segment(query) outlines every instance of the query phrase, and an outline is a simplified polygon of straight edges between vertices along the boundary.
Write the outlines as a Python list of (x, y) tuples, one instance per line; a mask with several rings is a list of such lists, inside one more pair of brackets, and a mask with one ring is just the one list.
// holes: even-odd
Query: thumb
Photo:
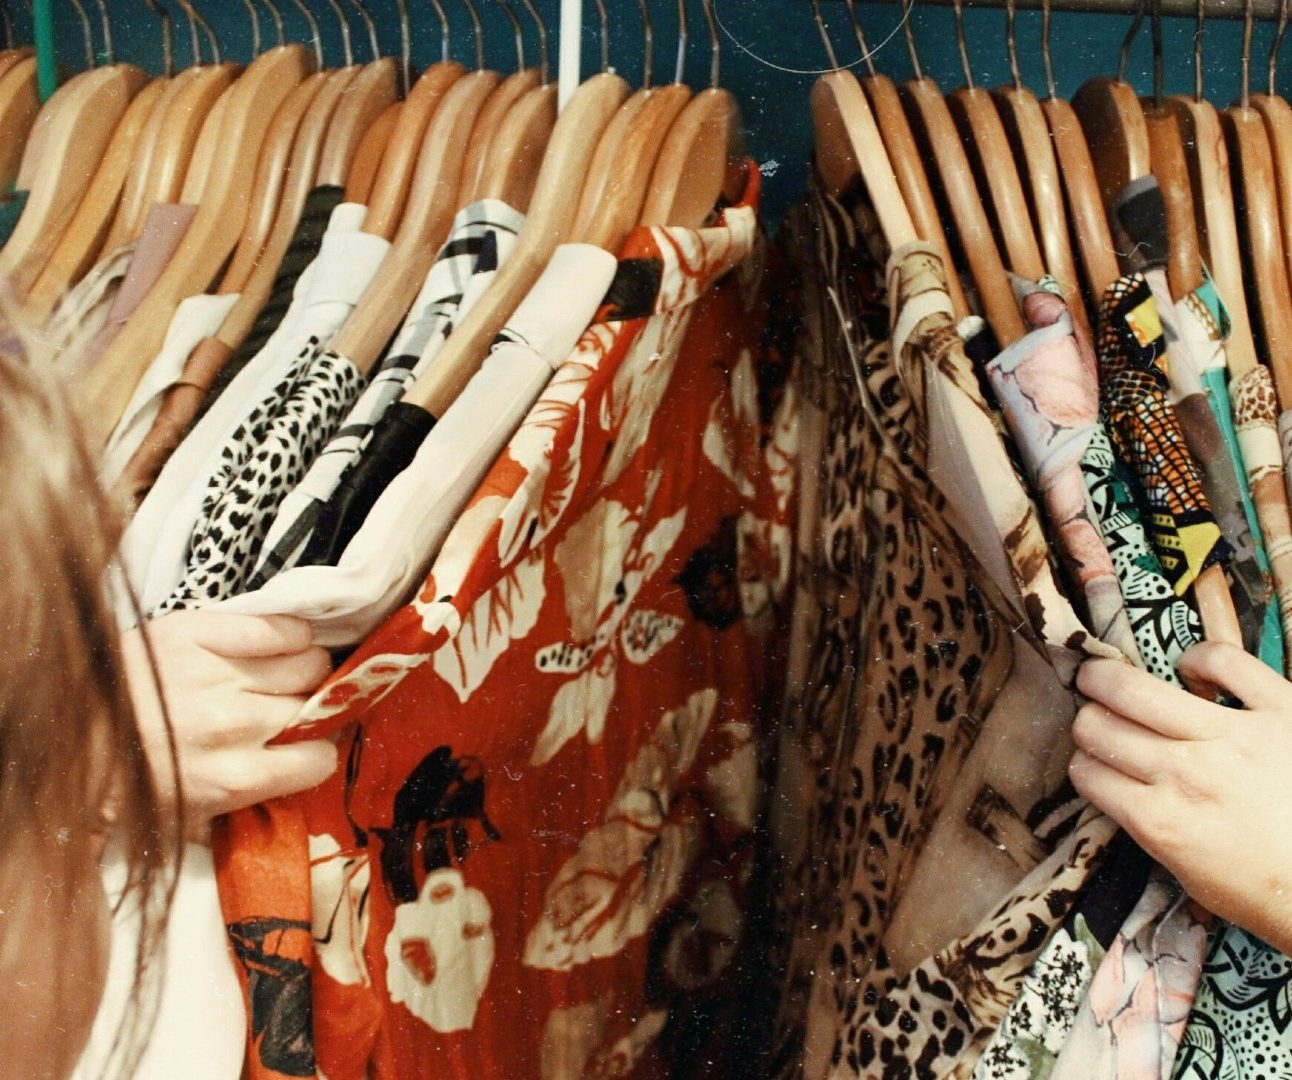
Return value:
[(231, 659), (295, 655), (312, 647), (312, 629), (307, 621), (288, 615), (254, 616), (211, 610), (198, 610), (165, 615), (164, 620), (184, 620), (177, 625), (173, 623), (169, 629), (181, 632), (191, 643), (212, 653)]
[(333, 743), (324, 738), (293, 744), (269, 747), (257, 755), (258, 779), (247, 802), (256, 803), (313, 789), (334, 774), (338, 765), (338, 750)]
[(1289, 683), (1283, 676), (1237, 646), (1222, 642), (1203, 642), (1185, 650), (1178, 665), (1178, 672), (1187, 685), (1197, 693), (1207, 697), (1207, 690), (1224, 690), (1250, 709), (1265, 709), (1283, 706), (1288, 702)]

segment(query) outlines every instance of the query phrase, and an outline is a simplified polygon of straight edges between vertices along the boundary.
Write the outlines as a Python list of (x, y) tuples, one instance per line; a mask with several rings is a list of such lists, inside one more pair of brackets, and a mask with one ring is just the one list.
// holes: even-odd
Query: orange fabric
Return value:
[[(693, 1054), (717, 1026), (738, 985), (734, 969), (752, 860), (760, 705), (777, 700), (770, 634), (787, 581), (796, 428), (793, 392), (761, 348), (765, 309), (754, 220), (758, 173), (751, 165), (746, 200), (704, 231), (638, 229), (628, 240), (604, 308), (537, 404), (449, 536), (420, 594), (379, 628), (307, 707), (293, 737), (341, 731), (342, 770), (314, 793), (234, 816), (217, 839), (222, 899), (253, 1007), (249, 1074), (257, 1080), (322, 1071), (330, 1080), (666, 1074), (670, 1055)], [(312, 924), (313, 953), (308, 965), (295, 950), (295, 933)]]

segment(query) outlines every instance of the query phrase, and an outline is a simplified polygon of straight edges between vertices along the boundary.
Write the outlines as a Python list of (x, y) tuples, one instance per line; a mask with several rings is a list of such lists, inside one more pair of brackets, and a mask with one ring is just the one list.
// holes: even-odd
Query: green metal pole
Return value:
[(37, 60), (38, 90), (42, 101), (49, 100), (58, 85), (53, 16), (52, 0), (33, 0), (34, 43)]

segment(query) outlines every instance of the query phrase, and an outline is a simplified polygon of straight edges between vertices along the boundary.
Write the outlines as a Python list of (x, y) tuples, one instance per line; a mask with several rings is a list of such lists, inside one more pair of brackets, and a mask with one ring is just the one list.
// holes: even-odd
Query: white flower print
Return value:
[(590, 830), (547, 888), (543, 914), (526, 939), (524, 962), (531, 967), (561, 971), (620, 952), (627, 942), (646, 933), (652, 921), (677, 894), (684, 874), (691, 862), (701, 833), (698, 823), (673, 814), (675, 789), (693, 764), (700, 743), (711, 722), (718, 694), (711, 688), (694, 693), (682, 707), (664, 715), (651, 739), (627, 766), (599, 826)]
[(522, 639), (534, 629), (545, 595), (544, 573), (545, 559), (542, 552), (532, 552), (475, 603), (456, 634), (433, 654), (434, 669), (455, 691), (460, 701), (465, 702), (482, 683), (497, 660), (513, 642)]
[(757, 810), (758, 783), (757, 774), (757, 752), (751, 726), (742, 720), (722, 725), (715, 734), (726, 743), (727, 753), (705, 773), (704, 787), (709, 803), (727, 820), (745, 830), (752, 829)]
[(636, 1021), (628, 1033), (612, 1042), (607, 1043), (610, 1017), (620, 1018), (621, 1014), (605, 1003), (597, 1001), (552, 1011), (544, 1028), (539, 1059), (541, 1080), (592, 1080), (628, 1076), (645, 1050), (664, 1028), (668, 1015), (666, 1010), (652, 1010)]
[[(532, 764), (544, 764), (581, 730), (594, 744), (599, 740), (614, 692), (620, 653), (632, 663), (643, 664), (674, 639), (681, 627), (680, 621), (663, 613), (645, 612), (629, 622), (634, 600), (644, 585), (659, 569), (682, 532), (686, 516), (685, 508), (644, 531), (641, 512), (634, 512), (612, 498), (599, 501), (573, 526), (555, 550), (554, 558), (565, 588), (565, 600), (573, 640), (541, 648), (534, 659), (539, 672), (577, 676), (554, 695), (547, 723), (531, 755)], [(659, 474), (648, 485), (646, 504), (650, 503)]]
[(363, 951), (368, 929), (368, 909), (367, 900), (370, 883), (370, 869), (366, 853), (349, 854), (342, 851), (337, 841), (327, 834), (309, 837), (314, 946), (325, 973), (337, 982), (346, 985), (368, 985), (369, 977)]
[(729, 377), (730, 400), (720, 395), (713, 401), (702, 441), (703, 452), (708, 459), (737, 489), (744, 498), (752, 498), (756, 490), (739, 446), (733, 444), (734, 433), (756, 431), (759, 425), (757, 379), (750, 350), (742, 349)]
[(384, 653), (370, 657), (345, 676), (326, 686), (307, 702), (293, 726), (306, 728), (328, 720), (342, 713), (357, 715), (372, 708), (399, 685), (404, 678), (430, 657), (429, 653), (413, 654)]
[(397, 906), (393, 927), (385, 943), (387, 989), (392, 1002), (399, 1003), (434, 1030), (442, 1033), (471, 1029), (495, 959), (495, 940), (492, 928), (492, 910), (483, 892), (467, 885), (458, 869), (438, 869), (427, 876), (416, 901)]
[(452, 602), (476, 559), (483, 542), (497, 522), (506, 500), (499, 495), (489, 495), (472, 502), (458, 517), (435, 558), (430, 572), (411, 604), (422, 620), (423, 632), (430, 637), (444, 631), (451, 636), (457, 633), (461, 624), (457, 609)]

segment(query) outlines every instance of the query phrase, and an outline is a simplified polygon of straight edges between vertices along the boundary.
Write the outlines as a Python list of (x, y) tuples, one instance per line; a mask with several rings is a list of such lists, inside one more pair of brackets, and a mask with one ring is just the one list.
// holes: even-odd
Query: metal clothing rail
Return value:
[[(1141, 7), (1139, 0), (1049, 0), (1050, 11), (1134, 15)], [(1247, 0), (1201, 0), (1205, 19), (1241, 20), (1245, 17)], [(1158, 0), (1158, 9), (1163, 16), (1196, 18), (1199, 6), (1198, 0)], [(1276, 21), (1280, 16), (1281, 0), (1250, 0), (1253, 17), (1261, 21)], [(955, 0), (868, 0), (872, 2), (895, 4), (911, 2), (918, 6), (930, 5), (948, 7), (954, 6)], [(963, 0), (964, 9), (981, 8), (1005, 9), (1007, 0)], [(1046, 5), (1045, 0), (1014, 0), (1017, 10), (1042, 10)]]
[(57, 66), (53, 14), (53, 0), (34, 0), (32, 8), (33, 32), (33, 40), (37, 63), (37, 82), (40, 99), (45, 102), (53, 94), (57, 86)]

